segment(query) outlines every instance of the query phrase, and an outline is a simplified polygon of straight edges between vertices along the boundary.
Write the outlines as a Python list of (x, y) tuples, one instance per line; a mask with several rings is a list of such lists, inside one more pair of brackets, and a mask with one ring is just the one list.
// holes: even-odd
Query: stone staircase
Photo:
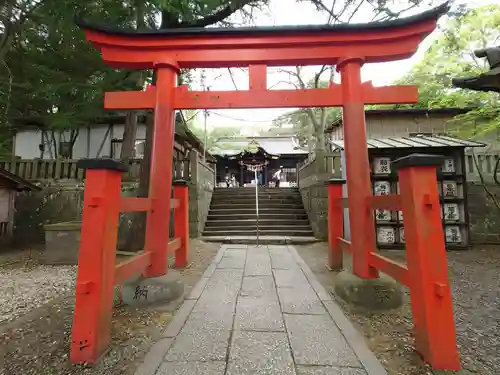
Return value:
[[(246, 188), (216, 188), (213, 194), (209, 213), (204, 232), (203, 237), (257, 236), (257, 225), (255, 205), (255, 186)], [(300, 194), (297, 188), (271, 188), (261, 187), (259, 191), (259, 236), (313, 237), (313, 233), (304, 208)]]

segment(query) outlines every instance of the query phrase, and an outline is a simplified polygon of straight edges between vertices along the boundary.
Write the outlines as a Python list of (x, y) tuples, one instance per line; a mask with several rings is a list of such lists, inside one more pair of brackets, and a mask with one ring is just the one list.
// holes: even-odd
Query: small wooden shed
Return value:
[[(399, 194), (398, 174), (391, 167), (391, 161), (415, 153), (439, 155), (444, 156), (444, 162), (442, 166), (437, 172), (438, 191), (440, 196), (442, 222), (446, 246), (449, 249), (455, 248), (459, 249), (468, 247), (470, 242), (469, 227), (470, 229), (467, 195), (466, 172), (464, 149), (474, 147), (485, 147), (483, 143), (442, 135), (432, 134), (411, 134), (405, 137), (375, 138), (367, 139), (367, 144), (371, 169), (371, 177), (374, 195)], [(377, 238), (377, 244), (379, 248), (400, 248), (404, 245), (405, 241), (402, 211), (375, 210), (375, 222)], [(333, 151), (340, 151), (343, 159), (344, 140), (331, 141)], [(346, 228), (347, 233), (350, 229)]]
[(0, 243), (5, 244), (10, 242), (12, 238), (13, 227), (15, 208), (15, 198), (18, 192), (23, 191), (36, 191), (41, 190), (41, 188), (2, 168), (0, 168)]

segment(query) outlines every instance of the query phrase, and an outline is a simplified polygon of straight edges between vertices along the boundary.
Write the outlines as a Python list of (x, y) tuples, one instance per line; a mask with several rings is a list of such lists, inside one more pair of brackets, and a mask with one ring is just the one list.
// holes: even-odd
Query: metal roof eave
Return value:
[[(454, 137), (433, 135), (433, 136), (396, 137), (384, 138), (372, 138), (367, 140), (367, 148), (370, 149), (413, 148), (462, 148), (485, 147), (485, 143), (475, 141), (458, 139)], [(344, 140), (335, 140), (337, 141), (328, 140), (329, 143), (333, 145), (335, 149), (342, 150), (344, 149)]]

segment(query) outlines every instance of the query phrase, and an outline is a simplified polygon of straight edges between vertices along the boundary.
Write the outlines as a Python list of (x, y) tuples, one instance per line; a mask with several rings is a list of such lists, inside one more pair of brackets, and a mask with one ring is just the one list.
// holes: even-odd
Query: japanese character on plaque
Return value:
[(447, 221), (459, 221), (460, 217), (460, 213), (459, 208), (457, 203), (445, 203), (443, 207), (444, 209), (444, 220)]
[(454, 198), (458, 196), (458, 190), (457, 183), (454, 181), (444, 181), (443, 184), (443, 196), (446, 197), (452, 197)]
[(462, 242), (462, 238), (460, 230), (458, 226), (446, 226), (445, 229), (445, 238), (447, 243), (460, 243)]
[(377, 242), (380, 244), (394, 244), (395, 242), (395, 232), (394, 228), (386, 227), (380, 227), (378, 228), (377, 229)]
[(376, 210), (375, 213), (376, 221), (391, 221), (391, 211), (387, 210)]
[(390, 158), (386, 157), (381, 157), (377, 158), (373, 159), (374, 170), (374, 174), (390, 174), (391, 171), (390, 166)]
[(401, 223), (403, 220), (403, 211), (398, 211), (398, 218)]
[(405, 243), (405, 240), (404, 227), (400, 227), (399, 230), (399, 242), (401, 243)]
[(383, 195), (389, 195), (390, 193), (390, 183), (386, 181), (375, 181), (374, 184), (374, 195), (378, 196)]
[(446, 158), (442, 167), (442, 171), (445, 173), (454, 173), (455, 171), (455, 163), (454, 159), (450, 158)]

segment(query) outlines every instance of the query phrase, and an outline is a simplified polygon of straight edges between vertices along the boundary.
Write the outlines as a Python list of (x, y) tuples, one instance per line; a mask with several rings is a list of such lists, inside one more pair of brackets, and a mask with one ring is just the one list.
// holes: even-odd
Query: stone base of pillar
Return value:
[(345, 301), (351, 304), (371, 310), (388, 310), (397, 308), (401, 306), (403, 302), (403, 292), (400, 284), (391, 278), (381, 274), (380, 278), (374, 279), (362, 279), (347, 271), (342, 271), (336, 276), (335, 283), (335, 293)]
[(169, 269), (168, 273), (163, 276), (151, 278), (134, 278), (124, 283), (121, 289), (121, 299), (124, 304), (134, 306), (140, 306), (161, 303), (167, 303), (178, 299), (184, 294), (184, 284), (181, 280), (179, 272), (173, 269)]

